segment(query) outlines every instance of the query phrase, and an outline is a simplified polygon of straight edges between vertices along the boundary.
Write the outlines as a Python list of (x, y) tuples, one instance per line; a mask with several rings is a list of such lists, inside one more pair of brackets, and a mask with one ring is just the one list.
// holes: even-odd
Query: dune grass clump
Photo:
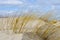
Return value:
[(26, 15), (17, 17), (9, 18), (11, 17), (7, 18), (0, 18), (0, 31), (5, 30), (3, 31), (8, 30), (9, 31), (10, 30), (14, 31), (12, 32), (16, 34), (25, 33), (29, 33), (30, 32), (34, 34), (38, 34), (37, 35), (45, 40), (60, 40), (60, 35), (59, 37), (60, 33), (60, 21), (54, 20), (49, 20), (50, 17), (48, 16), (44, 16), (40, 17), (32, 15)]

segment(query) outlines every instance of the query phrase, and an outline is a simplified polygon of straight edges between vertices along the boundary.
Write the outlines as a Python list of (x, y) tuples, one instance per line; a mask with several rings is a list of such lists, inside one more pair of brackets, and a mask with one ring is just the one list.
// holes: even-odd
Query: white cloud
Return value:
[(54, 10), (55, 10), (55, 5), (52, 5), (51, 9)]
[[(14, 12), (15, 11), (0, 11), (0, 17), (12, 16), (15, 15)], [(1, 15), (1, 13), (2, 13), (2, 14)]]
[(23, 2), (18, 0), (8, 0), (2, 1), (0, 0), (0, 4), (9, 4), (16, 5), (21, 4), (19, 5), (23, 4)]

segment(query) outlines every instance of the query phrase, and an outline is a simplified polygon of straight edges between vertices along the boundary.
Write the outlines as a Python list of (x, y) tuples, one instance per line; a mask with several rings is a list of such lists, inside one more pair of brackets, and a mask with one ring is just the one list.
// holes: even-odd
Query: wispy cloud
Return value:
[(18, 0), (8, 0), (2, 1), (0, 0), (0, 4), (7, 4), (16, 5), (20, 4), (18, 5), (23, 4), (23, 2)]

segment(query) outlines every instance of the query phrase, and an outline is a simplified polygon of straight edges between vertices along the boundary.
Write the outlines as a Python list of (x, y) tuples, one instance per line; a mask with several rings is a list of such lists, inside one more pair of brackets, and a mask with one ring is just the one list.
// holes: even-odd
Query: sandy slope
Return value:
[(4, 32), (0, 32), (0, 40), (22, 40), (22, 38), (23, 34), (8, 34)]

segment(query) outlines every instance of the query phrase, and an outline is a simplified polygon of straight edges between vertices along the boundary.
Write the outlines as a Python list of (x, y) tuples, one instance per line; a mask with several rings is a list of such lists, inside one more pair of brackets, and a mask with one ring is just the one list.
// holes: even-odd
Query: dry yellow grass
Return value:
[[(27, 15), (29, 16), (23, 16), (12, 18), (0, 18), (0, 31), (2, 31), (9, 30), (7, 31), (12, 30), (14, 34), (15, 33), (19, 33), (17, 34), (24, 33), (31, 32), (36, 34), (42, 38), (46, 40), (60, 40), (60, 22), (55, 20), (53, 20), (49, 21), (46, 17), (46, 19), (44, 18), (40, 18), (36, 16), (31, 15), (33, 16)], [(44, 19), (45, 19), (45, 20), (44, 21)]]

